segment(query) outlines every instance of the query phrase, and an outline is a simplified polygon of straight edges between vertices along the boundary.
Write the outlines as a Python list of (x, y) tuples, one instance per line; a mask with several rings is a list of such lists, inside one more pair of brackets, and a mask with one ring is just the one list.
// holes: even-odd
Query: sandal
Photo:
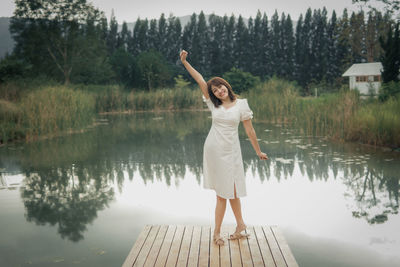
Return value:
[(225, 243), (222, 237), (218, 234), (219, 235), (214, 235), (213, 238), (214, 243), (219, 246), (225, 245), (223, 244)]
[(245, 227), (241, 227), (243, 228), (241, 229), (236, 228), (236, 231), (232, 234), (230, 236), (229, 240), (235, 240), (243, 238), (247, 238), (251, 235), (246, 233), (244, 234), (242, 234), (242, 231), (246, 230), (246, 226), (243, 226)]

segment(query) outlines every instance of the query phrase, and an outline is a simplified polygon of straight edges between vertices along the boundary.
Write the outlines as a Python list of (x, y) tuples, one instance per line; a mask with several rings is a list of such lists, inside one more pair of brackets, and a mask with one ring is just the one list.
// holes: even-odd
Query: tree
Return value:
[[(100, 22), (104, 15), (85, 0), (62, 0), (58, 1), (46, 0), (33, 0), (29, 1), (15, 0), (16, 7), (11, 22), (10, 29), (17, 44), (17, 48), (16, 52), (23, 58), (42, 69), (50, 69), (42, 64), (48, 64), (49, 60), (61, 73), (65, 84), (69, 83), (73, 69), (77, 66), (78, 59), (85, 56), (82, 52), (86, 49), (83, 45), (82, 28), (87, 21)], [(44, 56), (44, 60), (40, 58)]]
[(112, 11), (110, 21), (109, 29), (107, 37), (107, 46), (109, 55), (112, 55), (117, 48), (118, 46), (118, 23), (114, 15), (114, 11), (112, 8)]
[(124, 21), (122, 25), (122, 29), (120, 33), (118, 35), (117, 48), (121, 48), (121, 47), (126, 50), (127, 48), (128, 41), (130, 38), (131, 32), (128, 30), (127, 23)]
[(394, 33), (392, 27), (389, 27), (386, 41), (382, 39), (384, 38), (380, 38), (380, 42), (384, 52), (382, 59), (383, 70), (382, 74), (383, 82), (388, 83), (392, 81), (396, 82), (399, 81), (398, 75), (399, 77), (400, 59), (400, 44), (399, 27), (399, 23), (395, 27)]
[[(400, 1), (398, 0), (377, 0), (375, 1), (382, 2), (384, 5), (385, 3), (385, 8), (388, 12), (393, 13), (398, 12), (400, 9)], [(352, 0), (353, 3), (363, 3), (367, 4), (371, 0)], [(373, 8), (371, 5), (368, 7)]]
[(137, 63), (140, 74), (143, 84), (146, 89), (150, 91), (154, 88), (166, 85), (171, 79), (171, 75), (168, 67), (162, 54), (156, 51), (152, 50), (150, 51), (141, 53), (137, 59)]
[(233, 89), (235, 93), (239, 94), (253, 88), (257, 85), (258, 85), (260, 81), (259, 77), (255, 76), (248, 72), (241, 71), (241, 70), (234, 67), (229, 71), (223, 74), (223, 78), (229, 82)]

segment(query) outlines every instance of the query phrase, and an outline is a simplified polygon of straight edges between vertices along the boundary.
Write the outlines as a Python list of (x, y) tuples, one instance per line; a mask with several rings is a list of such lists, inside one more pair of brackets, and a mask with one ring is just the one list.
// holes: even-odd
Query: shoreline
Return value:
[[(31, 138), (18, 139), (5, 143), (0, 144), (0, 148), (9, 145), (20, 143), (25, 143), (25, 144), (64, 136), (74, 134), (84, 133), (93, 128), (103, 123), (99, 123), (96, 119), (91, 125), (89, 125), (82, 129), (70, 129), (66, 131), (41, 136), (29, 137)], [(155, 113), (178, 112), (206, 112), (209, 110), (206, 108), (201, 109), (197, 108), (189, 109), (162, 109), (140, 110), (130, 110), (118, 111), (100, 112), (96, 114), (100, 116), (113, 115), (126, 115), (138, 113)], [(314, 138), (319, 137), (327, 139), (330, 142), (342, 144), (348, 143), (346, 144), (360, 145), (371, 148), (379, 149), (385, 152), (391, 152), (400, 153), (400, 147), (396, 147), (394, 148), (386, 146), (373, 145), (365, 143), (357, 142), (351, 142), (340, 139), (336, 139), (325, 136), (308, 136)], [(276, 123), (270, 122), (266, 120), (259, 120), (255, 119), (254, 122), (257, 123), (263, 123), (277, 125), (288, 125), (288, 122), (280, 122)], [(304, 137), (307, 137), (305, 134)]]

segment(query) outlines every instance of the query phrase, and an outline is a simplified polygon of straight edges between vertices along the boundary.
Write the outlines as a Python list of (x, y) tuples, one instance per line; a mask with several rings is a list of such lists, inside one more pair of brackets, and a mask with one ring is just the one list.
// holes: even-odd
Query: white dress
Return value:
[(212, 125), (204, 145), (203, 162), (203, 172), (204, 180), (203, 187), (207, 189), (211, 189), (215, 190), (217, 195), (226, 199), (234, 199), (234, 184), (236, 187), (236, 195), (238, 198), (246, 196), (246, 188), (244, 171), (241, 151), (238, 133), (238, 126), (241, 121), (253, 118), (253, 114), (249, 107), (246, 99), (237, 99), (234, 105), (227, 109), (220, 105), (217, 109), (210, 99), (206, 99), (203, 95), (203, 99), (212, 113)]

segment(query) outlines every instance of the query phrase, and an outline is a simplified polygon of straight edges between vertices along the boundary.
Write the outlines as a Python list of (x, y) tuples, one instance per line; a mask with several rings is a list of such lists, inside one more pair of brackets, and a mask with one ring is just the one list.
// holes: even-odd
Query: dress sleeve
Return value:
[(243, 99), (241, 100), (240, 111), (240, 119), (241, 121), (248, 120), (253, 118), (253, 113), (250, 108), (248, 104), (247, 99)]
[(214, 109), (214, 105), (209, 97), (207, 100), (203, 94), (202, 96), (203, 102), (205, 102), (208, 108), (212, 111)]

